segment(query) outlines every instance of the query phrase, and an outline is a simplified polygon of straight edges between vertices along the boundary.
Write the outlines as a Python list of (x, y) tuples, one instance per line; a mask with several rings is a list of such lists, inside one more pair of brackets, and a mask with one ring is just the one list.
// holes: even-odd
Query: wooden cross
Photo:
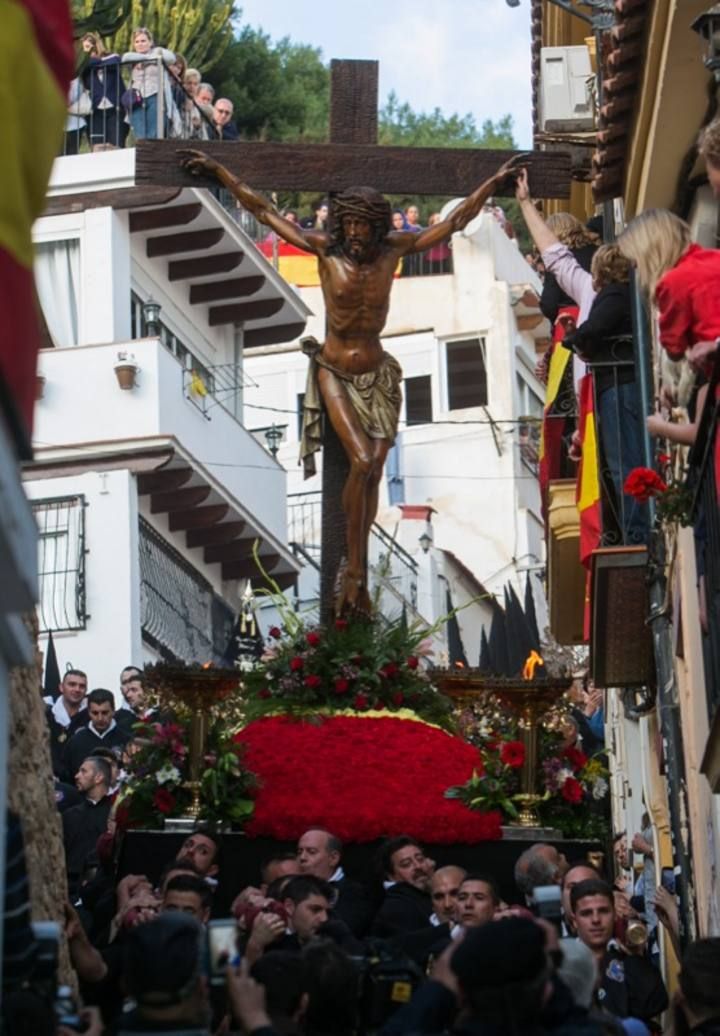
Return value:
[[(508, 150), (393, 147), (378, 145), (378, 61), (331, 61), (330, 144), (299, 144), (244, 142), (195, 142), (202, 150), (254, 188), (262, 190), (315, 191), (330, 196), (353, 185), (364, 184), (388, 194), (467, 196), (512, 156)], [(332, 619), (336, 573), (345, 551), (345, 521), (340, 497), (348, 472), (348, 461), (331, 423), (326, 421), (323, 445), (322, 533), (320, 600), (322, 622)], [(216, 180), (190, 174), (180, 166), (177, 152), (187, 141), (138, 141), (136, 156), (136, 185), (217, 186)], [(536, 152), (528, 154), (528, 164), (532, 165), (533, 192), (540, 198), (567, 198), (570, 192), (570, 155), (558, 152)]]

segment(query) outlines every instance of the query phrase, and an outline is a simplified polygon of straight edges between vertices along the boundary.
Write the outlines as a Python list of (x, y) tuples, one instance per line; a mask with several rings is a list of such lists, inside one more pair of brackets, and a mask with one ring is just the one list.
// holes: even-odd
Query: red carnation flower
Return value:
[(389, 679), (395, 676), (399, 672), (399, 668), (397, 664), (393, 662), (389, 662), (379, 670), (379, 675), (385, 679)]
[(309, 632), (306, 636), (306, 641), (309, 646), (313, 647), (317, 647), (321, 641), (321, 637), (317, 633), (313, 632)]
[(409, 656), (406, 661), (407, 668), (414, 670), (418, 668), (419, 662), (418, 658), (414, 656)]
[(358, 710), (363, 710), (367, 708), (368, 704), (368, 699), (366, 695), (359, 692), (355, 697), (353, 703), (353, 707)]
[(274, 639), (281, 639), (282, 635), (281, 629), (276, 626), (271, 626), (268, 632), (268, 636)]
[(337, 678), (334, 682), (334, 688), (336, 693), (342, 694), (346, 693), (349, 689), (350, 684), (348, 679), (340, 677), (342, 678)]
[(581, 802), (583, 797), (583, 792), (582, 785), (575, 778), (569, 777), (565, 781), (561, 789), (561, 795), (566, 801), (572, 804), (577, 804)]
[(572, 746), (570, 746), (562, 752), (563, 757), (568, 760), (575, 771), (580, 771), (586, 764), (589, 758), (582, 751)]
[(164, 814), (170, 814), (175, 807), (175, 797), (166, 789), (161, 787), (156, 790), (153, 796), (153, 804), (158, 811)]
[(402, 692), (396, 692), (392, 697), (392, 701), (395, 706), (398, 707), (402, 705), (404, 701), (404, 696)]
[(298, 656), (294, 656), (294, 657), (290, 659), (289, 666), (291, 671), (295, 672), (303, 669), (304, 665), (304, 661), (302, 657)]
[(347, 629), (348, 625), (348, 621), (344, 619), (335, 619), (335, 629), (339, 631), (343, 631)]
[(258, 697), (264, 700), (268, 699), (272, 696), (271, 691), (267, 688), (263, 688), (258, 693)]
[(312, 689), (316, 689), (322, 685), (322, 679), (320, 676), (313, 674), (306, 676), (303, 682), (305, 686)]
[(657, 458), (659, 463), (663, 464), (667, 464), (671, 462), (671, 455), (664, 453), (660, 453)]
[(503, 741), (500, 751), (500, 759), (503, 764), (513, 768), (519, 768), (523, 766), (525, 759), (525, 746), (523, 741)]
[(661, 477), (654, 470), (644, 467), (636, 467), (628, 474), (623, 487), (624, 493), (641, 502), (647, 501), (652, 497), (667, 490), (667, 485)]

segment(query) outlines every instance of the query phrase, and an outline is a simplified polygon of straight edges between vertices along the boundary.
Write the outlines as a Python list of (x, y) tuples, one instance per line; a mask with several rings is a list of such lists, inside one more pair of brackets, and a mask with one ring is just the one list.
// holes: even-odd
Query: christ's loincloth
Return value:
[(360, 374), (351, 374), (325, 362), (322, 356), (322, 344), (312, 337), (301, 340), (301, 346), (309, 360), (308, 374), (304, 402), (300, 457), (306, 479), (316, 473), (315, 454), (322, 446), (322, 423), (323, 403), (318, 381), (318, 365), (330, 371), (341, 381), (365, 434), (374, 439), (385, 439), (393, 443), (396, 436), (402, 399), (401, 387), (402, 369), (397, 359), (383, 351), (380, 364), (376, 370)]

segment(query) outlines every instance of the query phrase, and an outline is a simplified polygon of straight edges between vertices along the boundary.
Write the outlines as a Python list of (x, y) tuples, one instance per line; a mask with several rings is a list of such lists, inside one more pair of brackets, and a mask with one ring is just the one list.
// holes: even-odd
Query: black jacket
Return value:
[(374, 908), (367, 889), (363, 885), (344, 877), (337, 881), (331, 882), (332, 886), (337, 890), (337, 899), (332, 910), (332, 917), (343, 921), (353, 934), (358, 937), (362, 937), (368, 933), (373, 919)]
[(65, 772), (68, 778), (72, 780), (85, 759), (92, 755), (94, 750), (101, 747), (109, 749), (122, 748), (129, 739), (130, 735), (128, 731), (116, 725), (114, 729), (101, 738), (91, 730), (89, 726), (77, 730), (67, 742), (65, 753)]
[(425, 892), (406, 882), (398, 882), (386, 890), (385, 897), (372, 925), (372, 934), (382, 938), (391, 938), (402, 933), (410, 932), (430, 926), (430, 918), (433, 912), (432, 903), (429, 893)]
[[(601, 289), (594, 301), (586, 321), (563, 340), (563, 344), (579, 354), (591, 364), (618, 360), (628, 364), (617, 367), (617, 384), (628, 383), (635, 381), (633, 348), (631, 339), (632, 335), (631, 301), (629, 284), (613, 283)], [(614, 384), (613, 370), (597, 367), (595, 371), (596, 387), (599, 394)]]
[(633, 1017), (647, 1022), (662, 1013), (668, 1007), (668, 996), (661, 974), (648, 958), (624, 954), (616, 949), (608, 949), (601, 967), (601, 981), (597, 994), (597, 1000), (604, 1009), (619, 1018)]
[(71, 720), (69, 726), (65, 727), (56, 720), (52, 711), (52, 706), (48, 705), (46, 709), (46, 718), (49, 732), (52, 768), (55, 776), (61, 780), (65, 778), (65, 755), (67, 743), (74, 733), (86, 725), (88, 721), (88, 715), (86, 710), (79, 711)]
[(76, 892), (80, 882), (86, 862), (95, 851), (97, 840), (106, 830), (111, 804), (111, 798), (106, 796), (95, 804), (86, 798), (80, 805), (72, 807), (62, 814), (63, 834), (69, 887), (72, 895)]

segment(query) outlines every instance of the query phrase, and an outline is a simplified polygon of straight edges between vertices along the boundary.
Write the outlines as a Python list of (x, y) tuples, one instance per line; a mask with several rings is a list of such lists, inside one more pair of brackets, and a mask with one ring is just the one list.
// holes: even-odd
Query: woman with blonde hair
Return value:
[(89, 121), (90, 142), (93, 150), (101, 150), (109, 148), (123, 146), (126, 134), (123, 126), (120, 100), (124, 86), (121, 75), (120, 54), (107, 52), (98, 32), (88, 32), (82, 37), (81, 46), (87, 57), (87, 65), (82, 76), (84, 84), (90, 95), (92, 106)]
[[(133, 31), (132, 38), (133, 50), (123, 55), (123, 61), (133, 61), (130, 89), (123, 96), (135, 139), (155, 139), (159, 135), (167, 137), (167, 125), (174, 109), (169, 77), (164, 68), (159, 68), (158, 58), (165, 67), (175, 63), (175, 54), (171, 51), (155, 45), (151, 32), (145, 27), (138, 27)], [(165, 118), (162, 132), (158, 134), (158, 95), (162, 89)]]

